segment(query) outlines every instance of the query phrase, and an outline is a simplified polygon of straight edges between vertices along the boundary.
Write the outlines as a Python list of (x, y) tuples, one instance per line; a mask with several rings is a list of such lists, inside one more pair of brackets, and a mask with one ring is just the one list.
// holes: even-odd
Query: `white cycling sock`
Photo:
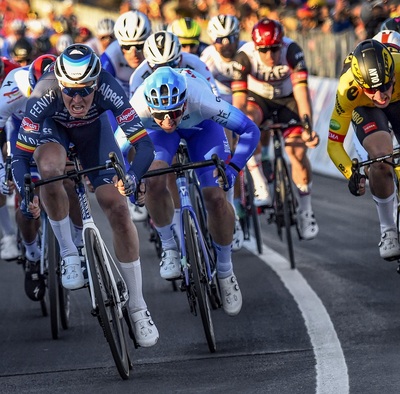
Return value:
[(35, 239), (33, 242), (29, 243), (23, 241), (23, 243), (25, 247), (25, 255), (28, 260), (35, 262), (39, 260), (40, 260), (41, 254), (40, 248), (39, 248), (37, 240), (38, 236), (37, 235)]
[(176, 250), (178, 249), (174, 236), (173, 228), (173, 224), (171, 224), (166, 226), (160, 227), (155, 226), (156, 229), (160, 237), (162, 244), (163, 251), (164, 250), (169, 250), (173, 249)]
[(0, 208), (0, 218), (1, 228), (3, 233), (3, 237), (5, 235), (15, 235), (15, 231), (11, 219), (7, 204), (6, 204)]
[(65, 218), (60, 221), (55, 221), (48, 218), (51, 225), (54, 233), (58, 241), (60, 248), (60, 255), (62, 258), (73, 255), (78, 255), (78, 250), (72, 239), (69, 214)]
[(129, 294), (129, 310), (131, 314), (138, 311), (147, 309), (147, 305), (144, 299), (142, 291), (142, 279), (141, 264), (140, 259), (133, 262), (124, 263), (118, 262), (121, 274), (126, 283)]
[(228, 277), (232, 275), (233, 271), (233, 267), (231, 257), (232, 252), (231, 251), (231, 245), (223, 246), (219, 245), (214, 242), (214, 245), (216, 249), (217, 257), (217, 274), (218, 278), (223, 279)]
[(396, 231), (396, 223), (394, 214), (395, 210), (395, 191), (392, 195), (384, 199), (379, 198), (373, 195), (373, 199), (376, 204), (378, 215), (380, 223), (381, 234), (389, 230), (393, 230)]
[(181, 211), (179, 208), (174, 210), (173, 223), (173, 229), (180, 245), (181, 245), (181, 226), (180, 215)]
[(301, 212), (308, 211), (312, 211), (311, 198), (311, 196), (312, 182), (306, 185), (296, 185), (298, 200), (298, 210)]

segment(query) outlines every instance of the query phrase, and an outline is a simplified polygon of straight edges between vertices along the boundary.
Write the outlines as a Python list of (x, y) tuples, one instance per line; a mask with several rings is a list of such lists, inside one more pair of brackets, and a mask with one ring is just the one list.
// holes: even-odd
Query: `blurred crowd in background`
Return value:
[[(114, 12), (118, 15), (131, 9), (137, 9), (147, 14), (152, 22), (154, 32), (165, 28), (173, 21), (181, 17), (192, 17), (203, 27), (202, 39), (207, 43), (206, 28), (209, 18), (218, 14), (229, 14), (237, 16), (241, 24), (241, 40), (250, 40), (252, 27), (262, 17), (280, 20), (285, 28), (286, 35), (294, 39), (302, 46), (312, 74), (327, 77), (337, 77), (343, 60), (359, 41), (371, 37), (378, 31), (382, 22), (388, 18), (400, 15), (400, 0), (374, 0), (370, 1), (348, 0), (286, 0), (145, 0), (98, 0), (97, 4), (108, 5), (104, 12)], [(57, 54), (72, 42), (88, 43), (94, 40), (98, 42), (95, 46), (97, 52), (101, 52), (114, 39), (112, 33), (101, 27), (87, 12), (83, 14), (79, 12), (79, 6), (90, 3), (88, 1), (41, 1), (39, 7), (34, 0), (0, 0), (0, 21), (1, 25), (0, 54), (18, 60), (18, 51), (14, 51), (17, 41), (20, 54), (28, 52), (31, 58), (47, 53)]]

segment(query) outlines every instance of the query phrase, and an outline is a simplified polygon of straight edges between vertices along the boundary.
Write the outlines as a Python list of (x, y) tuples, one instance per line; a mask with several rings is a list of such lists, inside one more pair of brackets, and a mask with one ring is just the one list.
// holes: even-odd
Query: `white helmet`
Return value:
[(97, 35), (102, 36), (109, 36), (114, 35), (114, 27), (115, 23), (112, 19), (108, 18), (103, 18), (105, 19), (102, 19), (98, 22), (96, 31)]
[[(165, 31), (160, 31), (149, 36), (144, 45), (144, 57), (152, 68), (155, 65), (169, 65), (170, 62), (174, 62), (178, 63), (181, 53), (181, 45), (179, 40), (177, 36), (172, 33)], [(171, 65), (172, 67), (176, 67), (176, 65)]]
[(139, 11), (129, 11), (124, 13), (119, 16), (115, 23), (114, 30), (114, 34), (118, 41), (119, 45), (127, 45), (135, 43), (139, 44), (143, 43), (148, 38), (151, 33), (151, 25), (149, 20), (147, 16), (143, 13)]
[(218, 37), (225, 37), (234, 35), (238, 35), (240, 31), (239, 20), (235, 16), (229, 15), (220, 14), (220, 15), (215, 16), (208, 22), (207, 32), (213, 42), (215, 42)]
[(54, 70), (57, 80), (62, 83), (77, 84), (86, 83), (92, 81), (96, 81), (101, 71), (101, 64), (98, 57), (89, 46), (82, 44), (74, 44), (66, 48), (56, 61)]
[(378, 41), (388, 47), (389, 51), (394, 52), (400, 52), (400, 35), (397, 31), (389, 30), (382, 30), (373, 37), (373, 39)]
[(56, 49), (58, 53), (59, 54), (60, 54), (68, 47), (74, 43), (73, 40), (72, 36), (68, 34), (62, 34), (58, 39), (56, 45)]

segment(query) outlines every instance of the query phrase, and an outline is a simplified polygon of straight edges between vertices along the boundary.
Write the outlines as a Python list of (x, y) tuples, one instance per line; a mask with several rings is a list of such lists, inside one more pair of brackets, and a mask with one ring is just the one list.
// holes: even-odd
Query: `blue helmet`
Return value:
[(162, 111), (166, 111), (175, 109), (183, 105), (186, 101), (187, 83), (185, 77), (170, 67), (164, 67), (159, 68), (144, 80), (144, 93), (147, 104), (150, 108)]

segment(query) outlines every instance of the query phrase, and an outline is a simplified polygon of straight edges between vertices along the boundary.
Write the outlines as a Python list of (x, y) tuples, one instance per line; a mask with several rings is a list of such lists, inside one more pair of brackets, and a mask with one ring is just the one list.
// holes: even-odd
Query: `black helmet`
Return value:
[(33, 47), (31, 43), (25, 38), (21, 38), (17, 40), (12, 49), (12, 56), (14, 61), (20, 62), (25, 61), (29, 63), (32, 59), (33, 51)]
[(393, 58), (390, 52), (386, 46), (378, 41), (372, 39), (368, 39), (359, 43), (353, 52), (351, 63), (351, 68), (354, 78), (361, 88), (373, 89), (384, 86), (393, 81), (395, 66)]
[(395, 18), (390, 18), (385, 20), (382, 24), (380, 28), (381, 32), (383, 30), (391, 30), (396, 31), (400, 33), (400, 17), (393, 17)]

